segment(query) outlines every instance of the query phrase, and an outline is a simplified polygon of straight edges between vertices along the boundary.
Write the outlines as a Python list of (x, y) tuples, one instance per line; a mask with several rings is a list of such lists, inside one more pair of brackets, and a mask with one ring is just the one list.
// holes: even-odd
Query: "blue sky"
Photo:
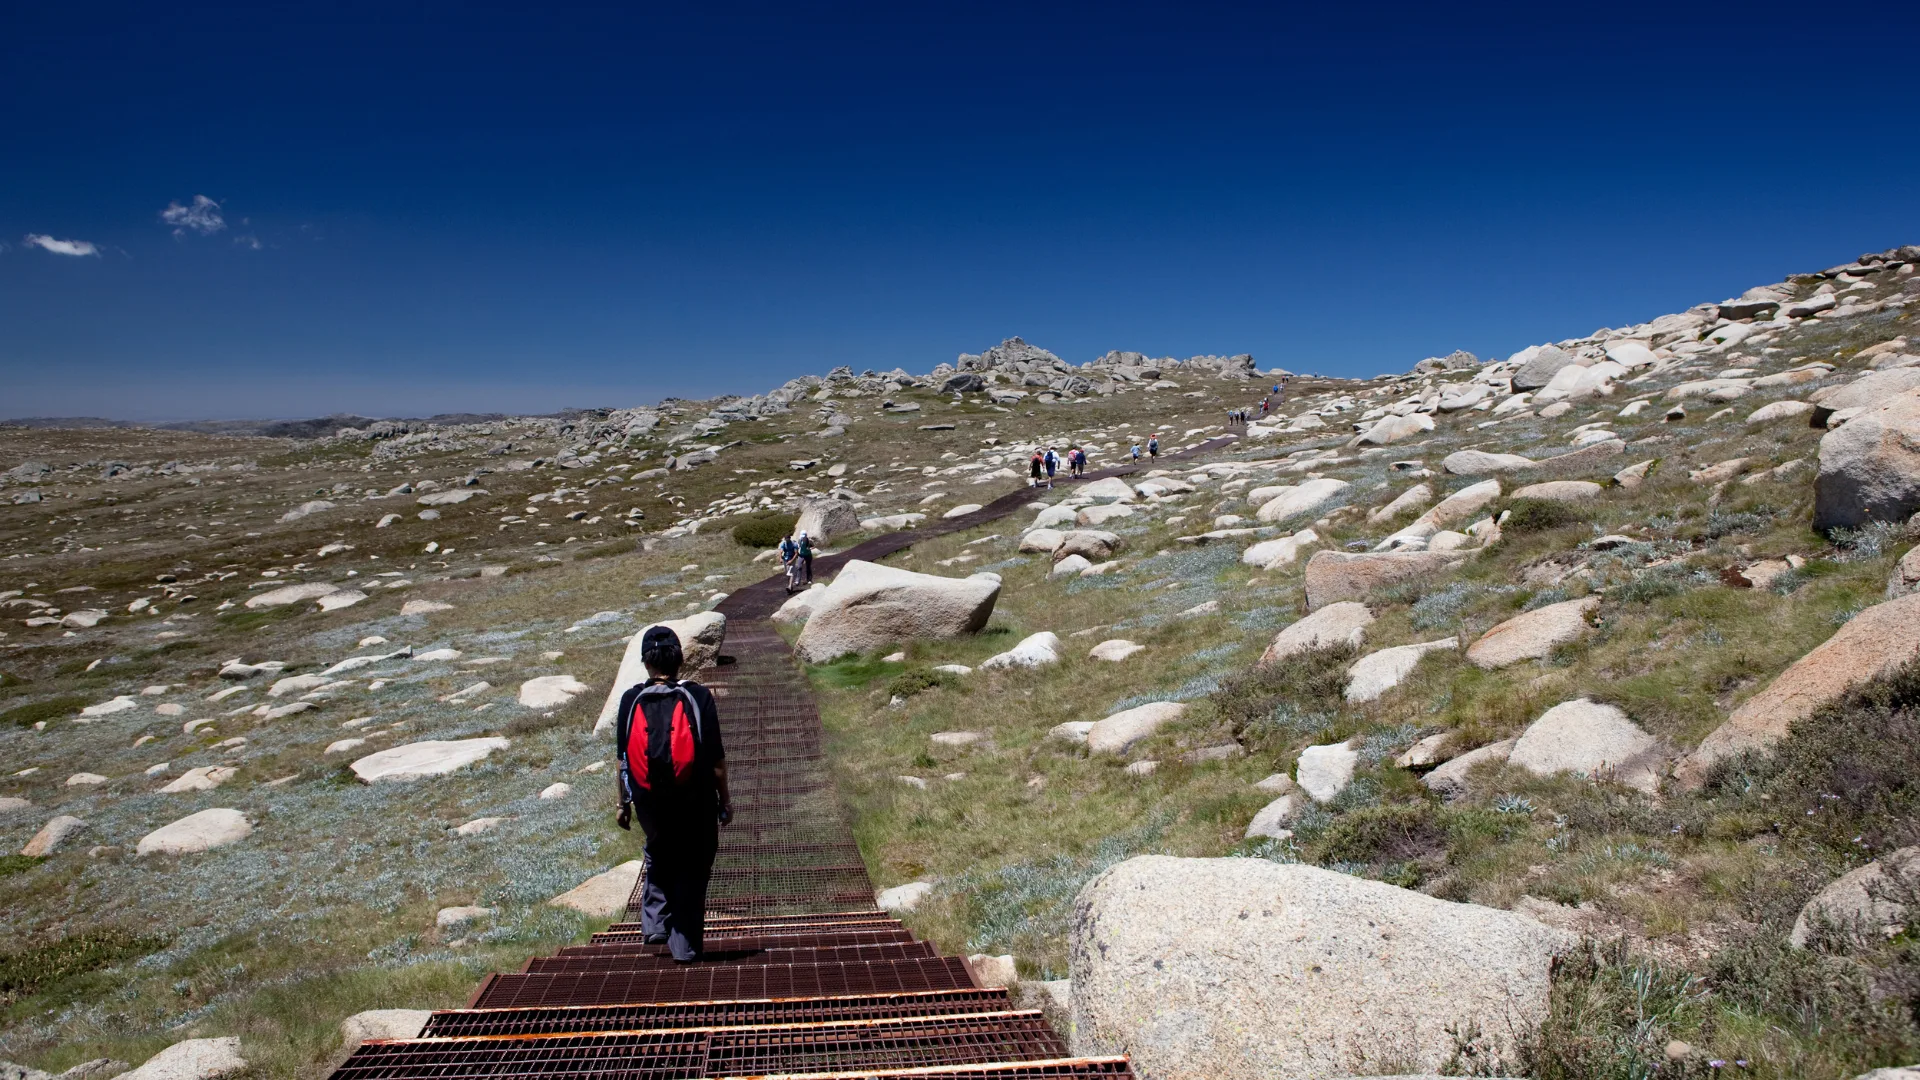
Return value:
[(1660, 314), (1898, 244), (1920, 242), (1920, 153), (1909, 63), (1920, 5), (1768, 7), (1363, 5), (1306, 14), (1274, 5), (516, 6), (388, 3), (286, 9), (68, 4), (10, 8), (0, 115), (0, 416), (93, 414), (139, 419), (545, 410), (758, 390), (839, 364), (918, 371), (1016, 333), (1078, 362), (1115, 347), (1164, 354), (1252, 352), (1263, 366), (1367, 376), (1461, 347), (1486, 355)]

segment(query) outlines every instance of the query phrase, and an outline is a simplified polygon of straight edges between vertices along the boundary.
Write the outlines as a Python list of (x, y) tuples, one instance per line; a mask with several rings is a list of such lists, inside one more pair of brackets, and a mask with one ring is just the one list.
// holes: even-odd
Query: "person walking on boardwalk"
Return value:
[(713, 694), (699, 683), (678, 680), (684, 657), (679, 637), (668, 627), (652, 626), (643, 633), (642, 656), (649, 678), (623, 692), (617, 713), (616, 746), (620, 808), (615, 824), (626, 830), (637, 819), (646, 838), (642, 883), (642, 934), (648, 944), (667, 944), (675, 961), (690, 964), (702, 951), (707, 890), (718, 845), (718, 828), (733, 819), (721, 731)]
[(800, 549), (798, 543), (792, 535), (783, 538), (778, 548), (780, 561), (787, 578), (785, 592), (791, 595), (799, 585), (802, 567), (799, 556)]
[(1043, 466), (1043, 452), (1037, 447), (1029, 460), (1030, 486), (1037, 489), (1040, 485)]
[(1147, 450), (1150, 460), (1157, 460), (1157, 456), (1159, 451), (1159, 445), (1157, 433), (1150, 436), (1147, 446)]
[(1053, 483), (1059, 464), (1059, 458), (1052, 447), (1047, 447), (1043, 459), (1048, 490), (1053, 489)]
[(805, 584), (810, 587), (813, 582), (813, 567), (815, 551), (813, 543), (806, 531), (800, 531), (797, 538), (798, 556), (804, 576)]
[(1132, 462), (1137, 465), (1140, 459), (1141, 453), (1141, 449), (1139, 444), (1136, 442), (1131, 445), (1130, 451)]

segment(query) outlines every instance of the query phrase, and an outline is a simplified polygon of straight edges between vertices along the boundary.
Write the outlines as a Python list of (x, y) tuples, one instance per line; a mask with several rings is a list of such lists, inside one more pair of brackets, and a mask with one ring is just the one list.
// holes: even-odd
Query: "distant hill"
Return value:
[[(423, 418), (374, 418), (351, 414), (342, 414), (306, 419), (265, 419), (197, 420), (160, 423), (120, 420), (98, 417), (38, 417), (0, 420), (0, 426), (42, 429), (131, 429), (138, 428), (226, 435), (308, 439), (330, 436), (343, 427), (363, 427), (380, 419), (393, 419), (412, 424), (454, 425), (490, 422), (508, 419), (510, 414), (490, 413), (445, 413)], [(573, 419), (583, 415), (607, 412), (603, 409), (565, 409), (545, 416), (557, 419)]]

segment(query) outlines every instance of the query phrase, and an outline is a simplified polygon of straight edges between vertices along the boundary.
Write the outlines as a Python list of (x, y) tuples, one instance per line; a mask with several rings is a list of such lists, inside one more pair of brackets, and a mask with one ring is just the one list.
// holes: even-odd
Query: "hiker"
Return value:
[(814, 548), (807, 531), (799, 532), (797, 541), (798, 551), (798, 557), (804, 574), (805, 584), (809, 586), (813, 583), (813, 574)]
[(1068, 454), (1069, 469), (1072, 477), (1083, 480), (1086, 462), (1086, 454), (1082, 448), (1075, 446), (1070, 448)]
[(624, 691), (616, 715), (617, 780), (621, 805), (615, 823), (625, 831), (637, 819), (646, 838), (641, 886), (643, 941), (667, 945), (676, 963), (692, 963), (702, 951), (707, 888), (718, 846), (718, 827), (731, 822), (733, 813), (715, 698), (704, 685), (677, 680), (683, 661), (682, 643), (672, 629), (656, 625), (645, 630), (641, 645), (648, 680)]
[(1058, 468), (1059, 460), (1052, 447), (1048, 447), (1045, 452), (1044, 463), (1048, 490), (1053, 489), (1053, 481)]
[(1043, 455), (1040, 449), (1036, 447), (1029, 462), (1030, 486), (1037, 489), (1040, 485), (1041, 475), (1043, 467)]
[(801, 568), (799, 545), (792, 535), (783, 538), (778, 548), (780, 561), (787, 577), (785, 591), (791, 595), (798, 586)]
[(1137, 465), (1139, 462), (1141, 454), (1141, 446), (1136, 442), (1132, 444), (1130, 449), (1132, 462)]
[(1159, 444), (1156, 432), (1149, 439), (1147, 446), (1147, 450), (1150, 460), (1157, 460), (1157, 455), (1159, 451)]

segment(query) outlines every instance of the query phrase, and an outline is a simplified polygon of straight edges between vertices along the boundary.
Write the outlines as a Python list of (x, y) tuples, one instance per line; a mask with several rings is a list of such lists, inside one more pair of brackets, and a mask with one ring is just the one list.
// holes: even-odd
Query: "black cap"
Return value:
[(644, 662), (655, 670), (675, 674), (683, 664), (682, 644), (676, 633), (670, 627), (655, 625), (645, 631), (642, 640), (641, 655)]

